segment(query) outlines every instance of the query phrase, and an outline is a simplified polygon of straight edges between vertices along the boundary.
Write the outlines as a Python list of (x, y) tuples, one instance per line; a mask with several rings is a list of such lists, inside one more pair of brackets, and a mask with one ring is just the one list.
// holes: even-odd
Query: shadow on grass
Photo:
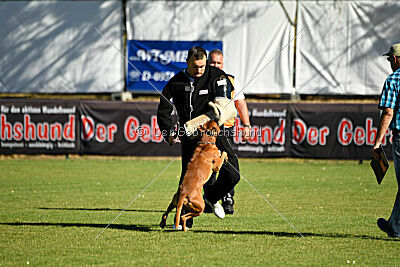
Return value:
[[(37, 209), (44, 210), (62, 210), (79, 211), (122, 211), (122, 209), (101, 208), (53, 208), (41, 207)], [(165, 212), (165, 209), (164, 211), (160, 210), (138, 210), (128, 209), (124, 211), (133, 212), (146, 212), (150, 213), (157, 212)]]
[[(240, 234), (249, 235), (268, 235), (280, 237), (302, 237), (297, 233), (282, 232), (260, 231), (234, 231), (228, 230), (222, 231), (200, 230), (196, 230), (192, 232), (199, 233), (204, 233), (223, 234), (242, 235)], [(373, 236), (363, 235), (343, 234), (327, 233), (300, 233), (305, 237), (313, 237), (336, 238), (349, 238), (366, 239), (375, 240), (392, 241), (399, 242), (400, 239), (396, 238), (377, 237)]]
[[(217, 234), (238, 235), (266, 235), (280, 237), (287, 237), (300, 238), (300, 235), (297, 233), (281, 232), (263, 231), (244, 231), (222, 230), (193, 230), (193, 229), (189, 231), (196, 234), (201, 233)], [(15, 222), (11, 223), (0, 223), (0, 225), (21, 226), (49, 226), (72, 227), (83, 227), (102, 228), (106, 228), (108, 224), (96, 224), (74, 223), (52, 223), (40, 222), (36, 223), (28, 222)], [(343, 234), (325, 233), (300, 233), (305, 237), (312, 237), (335, 238), (351, 238), (362, 239), (375, 240), (390, 241), (399, 242), (400, 239), (396, 238), (397, 239), (383, 237), (379, 237), (364, 235)], [(138, 225), (116, 224), (112, 224), (107, 227), (111, 229), (127, 230), (145, 232), (158, 231), (169, 232), (180, 232), (182, 231), (177, 231), (171, 228), (166, 228), (163, 230), (159, 229), (153, 229), (159, 227), (158, 225)]]
[[(71, 227), (83, 227), (102, 228), (106, 228), (108, 224), (96, 224), (74, 223), (53, 223), (39, 222), (35, 223), (31, 222), (16, 222), (12, 223), (0, 223), (0, 225), (21, 226), (50, 226)], [(116, 224), (112, 224), (107, 228), (114, 229), (125, 230), (129, 230), (145, 232), (154, 231), (151, 228), (159, 225), (136, 225)]]

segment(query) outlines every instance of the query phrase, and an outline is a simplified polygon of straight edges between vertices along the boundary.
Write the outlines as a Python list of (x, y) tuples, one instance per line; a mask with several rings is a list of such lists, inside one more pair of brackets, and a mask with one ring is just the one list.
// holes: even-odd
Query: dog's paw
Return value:
[(166, 224), (165, 220), (164, 222), (163, 220), (161, 223), (160, 221), (160, 226), (162, 229), (165, 228)]
[(163, 215), (162, 219), (160, 223), (160, 226), (162, 229), (165, 228), (166, 224), (166, 218), (167, 220), (166, 216)]

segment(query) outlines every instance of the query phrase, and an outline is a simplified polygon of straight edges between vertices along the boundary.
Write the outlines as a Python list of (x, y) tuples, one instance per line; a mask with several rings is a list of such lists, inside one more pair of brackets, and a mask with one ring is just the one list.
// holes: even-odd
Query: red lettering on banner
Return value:
[(146, 124), (142, 124), (144, 125), (140, 126), (141, 131), (140, 132), (140, 140), (145, 143), (148, 143), (151, 139), (151, 137), (150, 126)]
[(274, 138), (273, 140), (275, 144), (277, 144), (284, 145), (285, 141), (285, 124), (286, 120), (281, 118), (279, 120), (280, 126), (275, 128), (274, 134)]
[(70, 115), (68, 120), (63, 126), (61, 123), (57, 122), (50, 124), (47, 122), (32, 122), (30, 114), (24, 114), (23, 123), (17, 121), (13, 124), (7, 121), (7, 116), (3, 114), (0, 117), (0, 140), (12, 140), (19, 141), (23, 140), (28, 141), (34, 141), (38, 140), (43, 141), (50, 141), (48, 140), (56, 141), (65, 139), (66, 140), (75, 141), (75, 115)]
[[(124, 136), (126, 141), (130, 143), (136, 142), (139, 140), (145, 143), (151, 142), (155, 142), (157, 143), (162, 142), (162, 138), (161, 132), (157, 124), (157, 117), (152, 115), (151, 122), (151, 126), (147, 124), (141, 124), (138, 118), (134, 116), (130, 116), (125, 120), (124, 129)], [(113, 123), (107, 125), (103, 123), (95, 123), (93, 119), (87, 116), (81, 116), (82, 124), (82, 137), (85, 141), (89, 141), (94, 137), (97, 141), (101, 143), (106, 142), (113, 142), (118, 129), (117, 125)]]
[(151, 118), (151, 125), (145, 124), (146, 123), (140, 124), (140, 120), (133, 116), (128, 117), (125, 123), (125, 137), (128, 142), (133, 143), (139, 140), (144, 143), (153, 142), (158, 143), (162, 142), (163, 137), (157, 123), (157, 117), (153, 115)]
[(114, 139), (114, 137), (116, 132), (117, 132), (118, 128), (116, 124), (112, 123), (113, 124), (108, 125), (107, 130), (108, 134), (107, 135), (107, 141), (111, 143), (114, 142), (115, 137)]
[(272, 142), (272, 128), (268, 126), (266, 126), (262, 128), (261, 133), (261, 144), (265, 145), (266, 144), (271, 144)]
[(301, 144), (304, 140), (306, 136), (307, 127), (305, 123), (301, 119), (297, 118), (293, 120), (292, 133), (293, 138), (292, 139), (292, 143), (295, 144)]
[(241, 141), (241, 139), (239, 137), (239, 132), (243, 130), (243, 127), (239, 127), (240, 123), (239, 117), (238, 119), (236, 116), (235, 121), (235, 131), (234, 131), (236, 134), (235, 133), (233, 139), (235, 144), (239, 144)]
[(92, 118), (91, 117), (87, 117), (84, 115), (81, 116), (82, 128), (82, 133), (81, 135), (83, 140), (88, 141), (94, 136), (94, 122)]
[[(367, 137), (366, 144), (369, 145), (373, 146), (374, 145), (377, 134), (377, 129), (376, 127), (372, 127), (373, 123), (373, 119), (372, 118), (368, 118), (366, 119)], [(386, 140), (386, 138), (384, 138), (384, 143)]]
[(21, 141), (23, 138), (23, 124), (19, 122), (16, 122), (14, 125), (14, 131), (13, 136), (14, 140), (19, 141)]
[[(83, 140), (88, 141), (94, 137), (96, 141), (101, 143), (106, 142), (113, 142), (115, 134), (117, 131), (117, 124), (113, 123), (106, 125), (102, 123), (95, 123), (91, 117), (87, 117), (83, 115), (81, 118), (82, 124), (82, 133), (81, 135)], [(70, 130), (69, 131), (65, 131), (64, 138), (68, 139), (68, 133), (75, 131), (72, 123), (65, 128)]]
[(12, 140), (12, 127), (11, 123), (7, 122), (6, 119), (7, 118), (6, 115), (2, 114), (1, 117), (1, 126), (0, 124), (1, 130), (1, 140)]
[[(281, 118), (279, 120), (279, 126), (276, 126), (274, 130), (269, 126), (265, 126), (263, 127), (255, 125), (252, 126), (250, 137), (247, 141), (250, 144), (256, 145), (263, 144), (263, 145), (268, 144), (274, 143), (275, 144), (284, 145), (285, 141), (285, 128), (286, 120)], [(234, 142), (237, 144), (241, 142), (240, 135), (236, 133), (241, 132), (243, 128), (240, 124), (238, 118), (235, 122), (236, 127), (235, 131)]]
[(139, 136), (138, 135), (137, 129), (139, 125), (139, 120), (134, 116), (129, 116), (126, 121), (125, 123), (124, 130), (124, 134), (125, 138), (128, 142), (133, 143), (137, 141)]
[[(354, 144), (358, 146), (367, 145), (372, 146), (375, 141), (377, 133), (377, 128), (373, 126), (373, 118), (366, 118), (365, 123), (365, 128), (360, 126), (353, 128), (353, 122), (349, 119), (343, 118), (339, 124), (338, 129), (338, 140), (341, 145), (347, 146), (354, 142)], [(382, 145), (386, 145), (387, 140), (386, 139), (389, 134), (389, 130), (387, 130), (382, 140)]]
[(69, 118), (68, 122), (64, 125), (63, 137), (65, 140), (74, 141), (75, 139), (75, 115), (70, 115)]
[(106, 126), (104, 124), (100, 123), (99, 122), (96, 126), (96, 137), (95, 137), (98, 142), (102, 143), (106, 141)]
[(27, 141), (32, 140), (36, 140), (36, 125), (33, 123), (31, 123), (30, 116), (31, 115), (24, 115), (24, 130), (25, 128), (24, 135), (24, 139)]
[(363, 128), (361, 127), (356, 127), (354, 133), (354, 143), (359, 146), (363, 145), (365, 142), (365, 132)]
[(320, 145), (325, 146), (327, 143), (327, 137), (330, 133), (329, 127), (325, 126), (319, 129), (319, 141)]
[(353, 137), (352, 135), (353, 125), (351, 121), (346, 118), (343, 118), (339, 124), (338, 129), (338, 139), (339, 143), (345, 146), (350, 145), (351, 142)]
[(318, 129), (315, 127), (310, 127), (307, 132), (307, 140), (308, 144), (312, 145), (313, 146), (317, 145), (319, 140)]
[(51, 125), (50, 130), (50, 138), (52, 141), (61, 140), (62, 134), (62, 125), (59, 123), (55, 123)]
[(157, 143), (163, 142), (162, 141), (163, 137), (157, 123), (157, 117), (153, 115), (151, 118), (151, 123), (152, 133), (151, 137), (152, 137), (151, 141)]
[(297, 145), (302, 144), (305, 139), (307, 143), (312, 146), (318, 145), (325, 146), (327, 143), (327, 138), (330, 134), (330, 130), (328, 126), (324, 126), (320, 128), (313, 126), (307, 127), (306, 123), (302, 120), (298, 118), (293, 119), (292, 134), (292, 143)]
[(49, 139), (49, 124), (47, 123), (38, 123), (37, 127), (38, 133), (38, 139), (42, 141), (48, 141)]

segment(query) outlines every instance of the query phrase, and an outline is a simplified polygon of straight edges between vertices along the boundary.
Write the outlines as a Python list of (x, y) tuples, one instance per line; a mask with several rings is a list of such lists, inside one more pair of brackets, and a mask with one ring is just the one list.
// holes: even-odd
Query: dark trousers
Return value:
[[(219, 173), (218, 178), (215, 182), (204, 187), (204, 197), (212, 203), (215, 203), (222, 198), (233, 189), (240, 179), (238, 159), (231, 146), (226, 136), (218, 136), (216, 144), (219, 150), (227, 152), (229, 163), (223, 164)], [(187, 169), (187, 166), (193, 154), (195, 148), (197, 144), (198, 140), (190, 140), (186, 138), (182, 138), (181, 148), (182, 162), (182, 170), (180, 179), (179, 184), (181, 184)]]
[[(234, 127), (229, 127), (231, 128), (225, 128), (224, 130), (224, 134), (227, 139), (227, 140), (232, 150), (233, 139), (234, 131)], [(204, 191), (207, 192), (209, 188), (209, 186), (215, 183), (217, 179), (217, 174), (215, 173), (213, 173), (208, 181), (204, 186)], [(228, 193), (233, 197), (235, 193), (235, 191), (233, 187), (232, 190), (229, 192)], [(237, 167), (235, 167), (239, 172), (239, 165), (237, 162)], [(238, 161), (236, 155), (233, 155), (236, 157), (236, 161)]]

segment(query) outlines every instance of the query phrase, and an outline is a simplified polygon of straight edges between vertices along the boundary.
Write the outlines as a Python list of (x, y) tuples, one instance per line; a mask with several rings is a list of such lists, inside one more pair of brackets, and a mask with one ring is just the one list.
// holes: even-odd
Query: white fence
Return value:
[[(126, 26), (128, 39), (137, 40), (222, 41), (225, 58), (225, 71), (235, 75), (242, 86), (246, 85), (245, 94), (270, 94), (379, 95), (385, 78), (391, 71), (389, 65), (381, 55), (387, 51), (391, 44), (400, 42), (400, 24), (396, 21), (400, 10), (400, 2), (396, 1), (203, 1), (165, 1), (127, 0), (124, 11), (122, 1), (0, 1), (0, 12), (0, 92), (59, 93), (82, 93), (121, 92), (124, 88), (124, 67), (127, 63), (120, 54), (123, 50), (123, 30)], [(126, 25), (122, 19), (125, 11), (127, 16)], [(297, 17), (297, 28), (293, 25)]]
[(84, 93), (117, 92), (122, 91), (124, 83), (123, 60), (116, 50), (95, 30), (96, 27), (114, 43), (117, 47), (121, 49), (122, 33), (122, 6), (121, 1), (4, 1), (0, 5), (0, 92), (37, 93)]

